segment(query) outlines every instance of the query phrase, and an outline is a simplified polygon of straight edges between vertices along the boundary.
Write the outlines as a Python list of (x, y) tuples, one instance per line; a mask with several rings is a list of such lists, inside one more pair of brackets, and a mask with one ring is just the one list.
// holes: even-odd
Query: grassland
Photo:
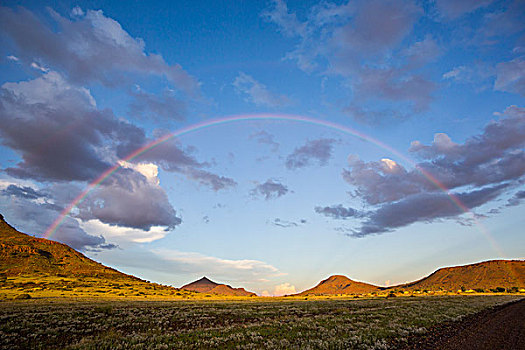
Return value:
[(182, 348), (186, 349), (209, 348), (226, 349), (281, 349), (285, 348), (320, 349), (352, 348), (359, 349), (388, 349), (391, 339), (405, 339), (411, 334), (425, 332), (428, 327), (444, 321), (455, 320), (486, 308), (521, 298), (515, 294), (494, 296), (439, 296), (353, 299), (349, 298), (316, 299), (294, 298), (241, 298), (229, 300), (175, 300), (171, 301), (151, 300), (49, 298), (14, 301), (4, 301), (0, 303), (0, 345), (2, 349), (53, 348), (86, 349), (163, 349)]

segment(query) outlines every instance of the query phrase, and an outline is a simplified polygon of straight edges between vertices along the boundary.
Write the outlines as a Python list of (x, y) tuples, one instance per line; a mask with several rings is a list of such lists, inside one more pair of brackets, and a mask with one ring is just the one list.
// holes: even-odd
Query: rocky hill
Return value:
[(219, 284), (210, 280), (206, 277), (202, 277), (202, 278), (198, 280), (188, 284), (184, 285), (181, 289), (203, 293), (224, 295), (233, 296), (256, 296), (256, 294), (251, 292), (246, 291), (244, 288), (234, 288), (228, 285), (223, 284)]
[(346, 294), (360, 294), (373, 292), (381, 290), (378, 286), (373, 285), (361, 282), (354, 281), (345, 276), (341, 275), (334, 275), (322, 281), (316, 286), (301, 293), (298, 295), (323, 295)]
[(149, 282), (105, 266), (93, 260), (64, 244), (42, 238), (38, 238), (19, 232), (7, 223), (0, 214), (0, 299), (11, 298), (20, 296), (31, 297), (140, 297), (198, 298), (198, 293), (180, 290), (172, 287)]
[(105, 266), (88, 258), (75, 250), (64, 244), (50, 240), (41, 238), (36, 238), (23, 233), (19, 232), (7, 223), (0, 214), (0, 273), (9, 276), (15, 276), (27, 274), (42, 274), (63, 276), (90, 277), (101, 277), (112, 279), (140, 281), (140, 279), (133, 276), (124, 274), (114, 269)]
[(499, 287), (508, 289), (514, 287), (525, 288), (525, 261), (521, 260), (491, 260), (467, 265), (441, 268), (428, 276), (414, 282), (390, 288), (413, 290), (438, 290), (440, 289), (454, 291), (461, 289), (482, 289), (488, 291)]

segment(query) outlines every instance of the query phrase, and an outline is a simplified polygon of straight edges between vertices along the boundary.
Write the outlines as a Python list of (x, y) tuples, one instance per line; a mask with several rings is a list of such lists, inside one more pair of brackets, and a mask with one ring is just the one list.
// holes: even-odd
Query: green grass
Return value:
[(281, 349), (286, 348), (309, 349), (332, 349), (345, 348), (368, 349), (386, 349), (391, 338), (405, 339), (409, 334), (423, 332), (430, 326), (443, 321), (455, 320), (488, 307), (518, 299), (519, 296), (503, 295), (499, 296), (449, 296), (332, 300), (285, 300), (193, 301), (123, 301), (94, 300), (74, 301), (65, 299), (12, 301), (0, 303), (0, 348), (7, 349), (50, 348), (92, 349), (164, 349), (179, 348), (190, 349), (205, 348), (228, 349)]

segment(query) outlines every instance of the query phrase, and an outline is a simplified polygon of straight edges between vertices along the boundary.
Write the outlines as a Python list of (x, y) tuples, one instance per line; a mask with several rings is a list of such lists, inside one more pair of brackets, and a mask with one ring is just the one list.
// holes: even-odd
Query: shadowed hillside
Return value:
[(181, 289), (186, 290), (204, 293), (225, 295), (232, 296), (256, 296), (256, 294), (251, 292), (246, 291), (244, 288), (234, 288), (228, 285), (223, 284), (219, 284), (212, 281), (205, 277), (198, 280), (183, 286)]
[(437, 290), (441, 289), (454, 291), (461, 289), (482, 289), (488, 291), (500, 287), (508, 289), (515, 287), (521, 288), (525, 288), (525, 261), (519, 260), (493, 260), (468, 265), (442, 268), (439, 269), (430, 275), (417, 281), (402, 285), (393, 287), (398, 289), (401, 288), (411, 290)]
[(339, 275), (334, 275), (322, 281), (316, 286), (303, 292), (297, 295), (320, 295), (343, 294), (360, 294), (373, 292), (381, 290), (376, 286), (369, 284), (361, 282), (354, 281), (345, 276)]

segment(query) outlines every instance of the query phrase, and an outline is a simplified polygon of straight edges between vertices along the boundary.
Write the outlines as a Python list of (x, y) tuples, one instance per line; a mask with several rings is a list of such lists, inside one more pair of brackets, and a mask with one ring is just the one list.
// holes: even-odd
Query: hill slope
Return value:
[(234, 288), (228, 285), (223, 284), (219, 284), (210, 280), (206, 277), (202, 277), (202, 278), (198, 280), (188, 284), (184, 285), (181, 289), (191, 291), (199, 292), (204, 293), (225, 295), (232, 296), (256, 296), (256, 294), (251, 292), (246, 291), (244, 288)]
[(369, 284), (361, 282), (354, 281), (345, 276), (339, 275), (334, 275), (322, 281), (316, 286), (300, 293), (297, 295), (319, 295), (342, 294), (359, 294), (372, 292), (381, 290), (376, 286)]
[(28, 274), (43, 274), (64, 276), (78, 276), (103, 277), (113, 279), (122, 279), (136, 281), (140, 281), (140, 279), (133, 276), (127, 275), (92, 260), (66, 245), (61, 243), (41, 238), (36, 238), (23, 233), (19, 232), (8, 224), (0, 214), (0, 273), (9, 276), (14, 276)]
[(38, 297), (82, 296), (113, 297), (121, 296), (144, 297), (148, 296), (185, 298), (194, 297), (196, 293), (185, 291), (181, 291), (175, 288), (145, 281), (133, 276), (125, 274), (94, 261), (64, 244), (41, 238), (36, 238), (20, 232), (5, 222), (4, 218), (0, 214), (0, 298), (11, 298), (21, 294), (27, 294)]
[(487, 290), (499, 287), (510, 288), (514, 287), (525, 288), (525, 261), (515, 260), (493, 260), (468, 265), (451, 267), (441, 268), (428, 276), (417, 281), (391, 288), (401, 288), (411, 290), (436, 290), (440, 289), (456, 291), (462, 288), (471, 289), (483, 289)]

